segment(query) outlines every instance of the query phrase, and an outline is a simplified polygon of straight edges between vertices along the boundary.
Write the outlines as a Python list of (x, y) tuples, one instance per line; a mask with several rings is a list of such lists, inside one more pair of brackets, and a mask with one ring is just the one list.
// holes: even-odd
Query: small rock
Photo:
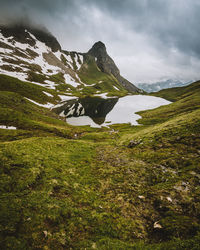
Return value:
[(96, 243), (93, 243), (92, 245), (92, 249), (97, 249)]
[(112, 134), (117, 134), (119, 131), (113, 129), (110, 131), (109, 132), (110, 136)]
[(183, 181), (182, 181), (181, 185), (186, 187), (188, 183), (187, 183)]
[(138, 141), (131, 140), (128, 145), (127, 147), (130, 148), (132, 148), (138, 145), (142, 142), (142, 140), (138, 140)]
[(143, 196), (138, 196), (139, 199), (145, 199), (145, 197)]
[(172, 201), (171, 197), (167, 197), (167, 199), (169, 202), (173, 202)]
[(54, 184), (58, 184), (58, 181), (56, 179), (52, 179), (51, 183)]
[(154, 228), (158, 228), (161, 229), (163, 227), (158, 223), (160, 221), (158, 221), (156, 222), (155, 222), (153, 226)]
[(48, 232), (47, 231), (43, 231), (45, 238), (48, 236)]

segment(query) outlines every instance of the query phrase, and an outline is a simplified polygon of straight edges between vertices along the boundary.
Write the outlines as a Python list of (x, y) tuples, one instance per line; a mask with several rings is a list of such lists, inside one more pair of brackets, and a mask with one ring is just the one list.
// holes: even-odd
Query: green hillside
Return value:
[[(45, 104), (48, 102), (55, 104), (60, 99), (57, 92), (53, 90), (49, 90), (40, 86), (27, 82), (23, 82), (15, 78), (3, 75), (0, 75), (0, 125), (13, 126), (17, 127), (19, 129), (12, 131), (8, 130), (0, 129), (0, 141), (9, 140), (13, 140), (35, 136), (59, 136), (68, 138), (72, 138), (76, 134), (82, 133), (82, 129), (70, 126), (63, 121), (57, 115), (46, 108), (41, 107), (28, 100), (29, 99), (36, 102), (40, 104)], [(51, 94), (52, 97), (46, 95), (45, 92)]]
[(92, 94), (97, 92), (102, 93), (109, 93), (109, 96), (123, 96), (129, 93), (128, 92), (128, 91), (123, 88), (121, 84), (119, 84), (118, 80), (112, 75), (111, 75), (101, 72), (97, 65), (93, 56), (85, 55), (85, 62), (81, 68), (79, 74), (80, 79), (84, 82), (87, 82), (88, 86), (84, 86), (82, 92), (85, 95), (92, 95)]
[(200, 80), (189, 85), (184, 87), (180, 87), (165, 89), (159, 91), (155, 93), (152, 93), (152, 95), (161, 97), (171, 101), (176, 101), (184, 98), (194, 94), (194, 93), (199, 92), (200, 86)]
[[(160, 91), (154, 95), (164, 97), (169, 100), (178, 100), (169, 105), (139, 113), (143, 117), (138, 121), (144, 125), (139, 126), (121, 125), (112, 125), (111, 128), (94, 129), (87, 127), (73, 127), (60, 120), (53, 112), (29, 102), (24, 96), (40, 103), (50, 102), (48, 95), (44, 100), (42, 87), (27, 83), (21, 87), (21, 82), (1, 75), (0, 80), (0, 124), (5, 125), (16, 126), (18, 130), (8, 130), (0, 129), (0, 160), (1, 164), (0, 177), (0, 239), (1, 249), (132, 249), (199, 249), (200, 243), (200, 190), (199, 186), (200, 176), (200, 93), (199, 82), (195, 83), (183, 88)], [(53, 89), (48, 91), (55, 97), (51, 98), (56, 102), (57, 96)], [(129, 146), (131, 141), (135, 142), (133, 146)]]

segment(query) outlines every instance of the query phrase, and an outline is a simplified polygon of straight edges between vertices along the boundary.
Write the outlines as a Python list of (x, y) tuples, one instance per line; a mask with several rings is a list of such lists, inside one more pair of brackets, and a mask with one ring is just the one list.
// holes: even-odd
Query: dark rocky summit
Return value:
[(123, 87), (129, 91), (134, 92), (141, 92), (141, 90), (139, 89), (127, 80), (120, 75), (120, 72), (113, 60), (107, 53), (105, 44), (100, 41), (96, 43), (95, 43), (92, 48), (88, 51), (88, 54), (93, 56), (97, 58), (97, 62), (96, 60), (97, 65), (101, 71), (108, 74), (112, 74), (119, 82)]
[(47, 46), (51, 48), (53, 52), (55, 52), (62, 49), (61, 48), (61, 47), (57, 40), (50, 32), (43, 28), (35, 28), (28, 25), (27, 26), (23, 24), (13, 24), (11, 25), (0, 25), (0, 29), (2, 34), (6, 37), (14, 37), (15, 41), (17, 41), (23, 43), (27, 43), (33, 46), (35, 45), (35, 41), (30, 35), (28, 32), (29, 32), (35, 36), (39, 41), (44, 42)]

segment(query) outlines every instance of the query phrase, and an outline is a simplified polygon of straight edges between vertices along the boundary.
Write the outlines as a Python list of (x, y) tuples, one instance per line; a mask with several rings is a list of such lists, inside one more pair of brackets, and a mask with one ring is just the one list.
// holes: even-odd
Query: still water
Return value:
[(96, 127), (107, 126), (112, 124), (123, 123), (129, 123), (133, 125), (138, 125), (137, 120), (141, 118), (136, 112), (146, 110), (153, 109), (165, 105), (172, 103), (162, 98), (152, 96), (138, 95), (134, 95), (130, 96), (126, 96), (121, 98), (114, 98), (106, 99), (95, 97), (89, 98), (91, 97), (70, 100), (63, 103), (53, 111), (66, 118), (66, 122), (72, 125), (80, 126), (85, 125), (89, 125), (92, 127)]

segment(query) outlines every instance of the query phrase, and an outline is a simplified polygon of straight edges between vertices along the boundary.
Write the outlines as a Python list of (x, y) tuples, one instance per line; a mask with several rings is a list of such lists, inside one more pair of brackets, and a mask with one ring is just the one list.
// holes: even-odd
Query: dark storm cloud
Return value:
[(95, 40), (103, 40), (106, 44), (111, 54), (117, 62), (124, 74), (134, 81), (139, 81), (143, 79), (157, 79), (163, 77), (190, 78), (193, 76), (195, 78), (199, 77), (200, 53), (200, 0), (105, 0), (59, 0), (55, 1), (43, 0), (0, 0), (0, 21), (9, 22), (16, 19), (30, 20), (34, 23), (46, 26), (52, 33), (56, 35), (64, 48), (67, 49), (87, 51)]
[(138, 32), (144, 33), (156, 38), (167, 47), (175, 47), (185, 52), (192, 53), (200, 58), (200, 14), (200, 1), (196, 0), (175, 0), (141, 0), (139, 1), (129, 0), (120, 1), (112, 0), (109, 1), (94, 1), (99, 5), (116, 19), (121, 19), (128, 26), (134, 30)]
[[(57, 14), (62, 14), (63, 11), (66, 11), (66, 6), (68, 9), (68, 7), (73, 6), (73, 1), (59, 0), (55, 1), (43, 0), (17, 0), (19, 1), (13, 0), (0, 0), (0, 7), (1, 21), (8, 21), (6, 22), (12, 21), (13, 18), (20, 19), (26, 18), (28, 17), (34, 21), (40, 22), (40, 19), (43, 20), (50, 17), (54, 18)], [(39, 21), (38, 19), (39, 16)]]
[[(151, 36), (156, 38), (167, 47), (175, 47), (186, 52), (193, 53), (200, 57), (200, 14), (200, 4), (198, 0), (176, 0), (178, 1), (170, 0), (119, 0), (59, 0), (55, 1), (43, 0), (8, 0), (4, 1), (1, 1), (1, 16), (6, 17), (6, 14), (11, 20), (15, 14), (17, 18), (30, 17), (35, 22), (45, 22), (46, 18), (48, 21), (55, 18), (55, 26), (57, 21), (56, 18), (60, 19), (60, 15), (65, 15), (66, 20), (70, 20), (72, 24), (77, 25), (79, 19), (84, 21), (84, 17), (80, 15), (83, 8), (90, 10), (91, 6), (98, 8), (102, 11), (125, 24), (127, 27), (140, 33), (147, 33)], [(92, 23), (85, 23), (86, 27), (91, 25), (96, 20), (88, 19)], [(92, 14), (88, 11), (84, 13), (89, 16)]]

